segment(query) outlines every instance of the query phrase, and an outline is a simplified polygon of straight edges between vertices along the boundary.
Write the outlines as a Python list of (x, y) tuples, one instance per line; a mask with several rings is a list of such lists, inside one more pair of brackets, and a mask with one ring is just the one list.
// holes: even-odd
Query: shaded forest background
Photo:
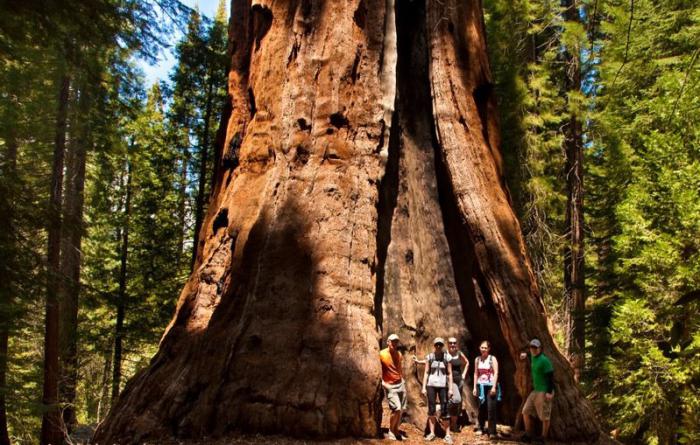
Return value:
[[(212, 20), (172, 0), (86, 0), (66, 8), (59, 2), (0, 2), (0, 443), (34, 443), (51, 415), (60, 415), (67, 432), (100, 422), (128, 379), (148, 363), (174, 310), (175, 301), (191, 269), (196, 238), (206, 207), (213, 177), (217, 131), (226, 100), (227, 5), (223, 1)], [(581, 386), (599, 412), (602, 423), (627, 443), (700, 443), (700, 115), (700, 6), (695, 1), (605, 0), (483, 0), (508, 183), (557, 340), (577, 370)], [(177, 61), (168, 79), (147, 89), (135, 59), (153, 60), (177, 27), (184, 33), (175, 50)]]

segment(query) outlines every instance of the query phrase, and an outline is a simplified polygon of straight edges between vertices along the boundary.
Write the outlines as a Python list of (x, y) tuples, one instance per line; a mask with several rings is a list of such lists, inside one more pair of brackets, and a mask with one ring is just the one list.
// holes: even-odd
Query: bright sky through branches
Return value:
[[(161, 80), (167, 80), (170, 71), (176, 62), (175, 58), (172, 52), (177, 42), (182, 37), (184, 29), (172, 36), (170, 42), (171, 47), (163, 50), (159, 56), (158, 64), (150, 65), (142, 60), (139, 60), (139, 64), (145, 75), (145, 82), (147, 88), (155, 82)], [(201, 14), (211, 19), (215, 16), (219, 0), (179, 0), (185, 5), (192, 8), (198, 8)]]

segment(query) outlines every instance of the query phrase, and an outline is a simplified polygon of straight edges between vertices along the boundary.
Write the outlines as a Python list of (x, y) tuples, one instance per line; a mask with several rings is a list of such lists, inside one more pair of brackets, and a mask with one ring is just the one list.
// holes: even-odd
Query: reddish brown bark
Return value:
[(413, 352), (427, 353), (433, 337), (455, 335), (474, 353), (481, 338), (491, 339), (502, 366), (506, 420), (512, 421), (528, 388), (528, 371), (516, 358), (531, 336), (540, 336), (556, 368), (557, 394), (551, 431), (555, 438), (595, 440), (600, 432), (590, 406), (574, 384), (568, 363), (554, 346), (517, 222), (505, 191), (480, 4), (453, 0), (405, 2), (354, 0), (343, 6), (305, 0), (297, 2), (233, 1), (231, 30), (234, 46), (229, 84), (232, 108), (210, 205), (200, 236), (203, 244), (193, 272), (151, 366), (133, 379), (96, 435), (98, 443), (134, 443), (150, 437), (224, 435), (237, 430), (305, 436), (375, 436), (378, 432), (380, 370), (377, 356), (380, 338), (398, 330), (407, 349), (404, 359), (413, 422), (424, 420), (423, 402), (416, 392), (416, 370), (409, 359)]
[(44, 349), (43, 394), (44, 413), (42, 417), (41, 444), (45, 445), (62, 443), (63, 439), (60, 410), (58, 403), (59, 349), (59, 299), (58, 290), (61, 284), (59, 263), (60, 259), (61, 229), (61, 206), (63, 187), (63, 175), (66, 135), (66, 126), (69, 96), (71, 80), (67, 74), (60, 78), (60, 85), (51, 181), (48, 222), (47, 286)]
[[(567, 195), (566, 225), (569, 241), (565, 252), (564, 265), (566, 297), (567, 301), (567, 351), (573, 368), (576, 381), (578, 381), (585, 365), (585, 286), (584, 253), (584, 218), (583, 203), (584, 189), (583, 182), (584, 178), (583, 135), (581, 117), (572, 112), (565, 129), (565, 139)], [(565, 54), (567, 69), (566, 87), (568, 92), (577, 93), (581, 90), (580, 48), (573, 47)], [(580, 22), (578, 1), (566, 0), (561, 3), (565, 8), (565, 17), (567, 21)]]

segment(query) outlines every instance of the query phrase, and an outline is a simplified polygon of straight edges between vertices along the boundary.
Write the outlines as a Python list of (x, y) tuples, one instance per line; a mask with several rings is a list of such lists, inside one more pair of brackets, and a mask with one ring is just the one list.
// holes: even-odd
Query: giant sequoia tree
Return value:
[[(479, 1), (438, 1), (350, 0), (338, 2), (302, 0), (283, 2), (233, 0), (231, 24), (232, 53), (229, 89), (231, 104), (224, 142), (218, 147), (214, 191), (199, 239), (195, 268), (180, 297), (176, 313), (150, 366), (130, 382), (97, 434), (98, 443), (138, 443), (149, 437), (223, 435), (233, 429), (307, 436), (376, 435), (379, 429), (380, 368), (377, 356), (382, 336), (398, 331), (409, 350), (425, 353), (435, 335), (457, 335), (474, 351), (479, 339), (490, 338), (502, 363), (507, 415), (511, 421), (528, 389), (527, 365), (515, 359), (530, 337), (540, 337), (555, 366), (557, 390), (550, 433), (559, 439), (595, 441), (600, 431), (590, 406), (575, 385), (570, 367), (553, 343), (519, 228), (504, 184), (495, 107)], [(417, 374), (407, 358), (405, 370), (413, 397), (417, 397)], [(418, 401), (412, 399), (410, 413), (414, 421), (422, 423)]]

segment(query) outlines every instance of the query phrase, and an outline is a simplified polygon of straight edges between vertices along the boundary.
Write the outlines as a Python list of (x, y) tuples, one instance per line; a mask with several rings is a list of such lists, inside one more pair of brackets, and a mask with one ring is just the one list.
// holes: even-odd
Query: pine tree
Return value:
[(198, 239), (205, 213), (210, 187), (211, 179), (208, 173), (211, 169), (212, 159), (214, 153), (212, 141), (214, 141), (216, 130), (215, 125), (219, 120), (226, 98), (225, 90), (227, 70), (227, 27), (225, 1), (220, 0), (216, 16), (209, 28), (206, 37), (204, 52), (206, 56), (204, 61), (206, 72), (203, 82), (205, 93), (199, 105), (202, 119), (197, 132), (199, 163), (198, 182), (195, 206), (192, 256), (190, 270), (194, 265), (199, 249)]
[(698, 347), (700, 336), (696, 290), (700, 287), (697, 271), (700, 266), (698, 220), (700, 198), (698, 148), (698, 79), (700, 75), (696, 61), (700, 48), (696, 37), (700, 31), (700, 8), (692, 2), (664, 2), (636, 1), (632, 3), (611, 1), (602, 5), (600, 88), (596, 101), (600, 111), (595, 115), (593, 160), (597, 177), (594, 192), (602, 197), (616, 190), (620, 195), (607, 199), (608, 208), (596, 212), (594, 222), (599, 237), (606, 236), (606, 251), (598, 255), (598, 273), (597, 311), (604, 316), (596, 320), (606, 332), (609, 348), (600, 356), (604, 366), (604, 409), (610, 413), (611, 424), (619, 428), (623, 437), (633, 441), (666, 444), (697, 441), (700, 430), (697, 420), (697, 386), (700, 381)]
[(201, 16), (197, 10), (193, 10), (190, 15), (186, 34), (178, 44), (175, 51), (177, 63), (171, 76), (172, 88), (170, 95), (171, 104), (168, 113), (169, 130), (170, 136), (178, 150), (179, 176), (179, 187), (178, 214), (183, 231), (178, 237), (178, 242), (181, 248), (177, 258), (178, 265), (185, 262), (189, 252), (189, 245), (193, 230), (190, 222), (194, 216), (192, 210), (194, 206), (191, 179), (194, 173), (198, 170), (194, 156), (197, 150), (197, 137), (200, 118), (203, 111), (200, 107), (202, 95), (206, 88), (204, 80), (207, 74), (206, 65), (206, 38)]

